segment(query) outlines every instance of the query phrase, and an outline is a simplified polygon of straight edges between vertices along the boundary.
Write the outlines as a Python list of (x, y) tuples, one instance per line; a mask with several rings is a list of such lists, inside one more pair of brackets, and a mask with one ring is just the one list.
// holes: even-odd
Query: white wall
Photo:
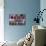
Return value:
[(3, 6), (4, 6), (3, 0), (0, 0), (0, 42), (3, 42), (4, 40), (4, 10)]

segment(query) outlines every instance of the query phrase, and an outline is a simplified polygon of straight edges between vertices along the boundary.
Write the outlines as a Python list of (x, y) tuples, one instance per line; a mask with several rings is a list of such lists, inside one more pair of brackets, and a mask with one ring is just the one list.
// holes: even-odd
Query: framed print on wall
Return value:
[(17, 14), (13, 15), (15, 14), (10, 14), (9, 17), (9, 25), (25, 25), (26, 23), (26, 18), (25, 14)]

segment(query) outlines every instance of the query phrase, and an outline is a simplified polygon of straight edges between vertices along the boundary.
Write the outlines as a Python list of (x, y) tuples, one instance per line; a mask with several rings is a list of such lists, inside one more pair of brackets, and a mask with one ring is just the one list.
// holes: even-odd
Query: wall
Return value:
[[(5, 40), (10, 41), (17, 41), (21, 38), (25, 36), (30, 30), (31, 32), (32, 26), (32, 24), (34, 24), (33, 20), (35, 16), (36, 17), (38, 15), (34, 14), (40, 10), (40, 0), (4, 0), (5, 3), (3, 4), (5, 5), (4, 8), (4, 32)], [(9, 13), (22, 13), (26, 14), (26, 25), (20, 26), (9, 26)]]
[(4, 40), (4, 7), (3, 9), (4, 4), (3, 1), (5, 0), (0, 0), (0, 42), (3, 42)]
[[(40, 0), (40, 7), (41, 11), (44, 9), (46, 9), (46, 4), (46, 0)], [(43, 12), (42, 18), (43, 16), (43, 23), (41, 20), (40, 25), (46, 26), (46, 10)]]

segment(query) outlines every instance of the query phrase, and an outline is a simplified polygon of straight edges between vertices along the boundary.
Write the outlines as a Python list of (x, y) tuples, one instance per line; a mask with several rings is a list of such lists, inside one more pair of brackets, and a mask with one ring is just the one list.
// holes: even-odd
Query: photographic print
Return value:
[(9, 25), (25, 25), (26, 23), (26, 15), (22, 14), (16, 14), (14, 15), (10, 14), (9, 17)]

